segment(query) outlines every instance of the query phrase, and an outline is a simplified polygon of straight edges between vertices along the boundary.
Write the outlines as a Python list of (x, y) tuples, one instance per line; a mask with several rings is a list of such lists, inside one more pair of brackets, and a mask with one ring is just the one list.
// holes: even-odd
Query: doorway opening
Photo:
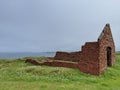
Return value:
[(107, 66), (111, 66), (111, 47), (107, 47)]

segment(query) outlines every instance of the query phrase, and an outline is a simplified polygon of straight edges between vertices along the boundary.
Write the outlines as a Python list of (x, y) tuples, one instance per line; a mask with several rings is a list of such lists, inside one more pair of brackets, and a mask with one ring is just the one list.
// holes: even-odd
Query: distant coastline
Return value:
[(54, 57), (56, 52), (0, 52), (0, 59), (13, 59), (27, 57), (42, 57), (40, 56), (49, 57)]

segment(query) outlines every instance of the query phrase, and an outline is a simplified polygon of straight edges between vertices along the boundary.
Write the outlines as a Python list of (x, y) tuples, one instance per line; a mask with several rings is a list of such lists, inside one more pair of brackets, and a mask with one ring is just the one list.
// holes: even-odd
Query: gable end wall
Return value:
[(110, 65), (113, 66), (115, 62), (115, 47), (112, 35), (110, 28), (110, 26), (109, 25), (105, 25), (107, 26), (103, 29), (106, 29), (104, 33), (104, 35), (99, 41), (98, 39), (99, 47), (99, 59), (100, 63), (99, 61), (100, 65), (100, 73), (101, 73), (105, 70), (107, 69), (107, 47), (110, 47), (112, 51), (111, 52), (111, 61)]

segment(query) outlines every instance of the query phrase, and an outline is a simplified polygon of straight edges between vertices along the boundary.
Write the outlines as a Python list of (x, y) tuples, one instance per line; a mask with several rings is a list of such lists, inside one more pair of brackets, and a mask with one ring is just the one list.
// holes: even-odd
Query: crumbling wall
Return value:
[(30, 63), (36, 65), (40, 65), (40, 63), (35, 60), (31, 59), (27, 59), (26, 58), (25, 63)]
[(80, 50), (79, 52), (70, 52), (72, 53), (64, 52), (56, 52), (56, 54), (54, 58), (56, 60), (65, 60), (69, 61), (78, 62), (80, 61), (81, 54)]
[(74, 63), (62, 62), (52, 61), (54, 62), (45, 62), (40, 65), (44, 65), (51, 66), (60, 67), (73, 68), (78, 68), (78, 63)]
[(54, 61), (48, 60), (44, 61), (46, 62), (39, 62), (36, 60), (30, 59), (26, 59), (25, 63), (30, 63), (36, 65), (45, 65), (49, 66), (60, 67), (73, 68), (77, 68), (78, 70), (78, 63), (72, 62), (63, 62), (52, 60)]
[(87, 42), (87, 44), (86, 42), (84, 46), (82, 46), (82, 52), (81, 59), (79, 63), (79, 69), (83, 72), (95, 75), (99, 75), (99, 63), (98, 59), (99, 51), (97, 50), (99, 50), (98, 46), (99, 48), (98, 42)]

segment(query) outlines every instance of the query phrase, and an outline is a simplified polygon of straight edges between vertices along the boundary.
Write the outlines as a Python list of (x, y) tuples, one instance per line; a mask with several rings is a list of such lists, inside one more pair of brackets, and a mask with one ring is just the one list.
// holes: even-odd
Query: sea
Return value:
[(28, 57), (54, 57), (56, 52), (0, 52), (0, 59), (14, 59)]

